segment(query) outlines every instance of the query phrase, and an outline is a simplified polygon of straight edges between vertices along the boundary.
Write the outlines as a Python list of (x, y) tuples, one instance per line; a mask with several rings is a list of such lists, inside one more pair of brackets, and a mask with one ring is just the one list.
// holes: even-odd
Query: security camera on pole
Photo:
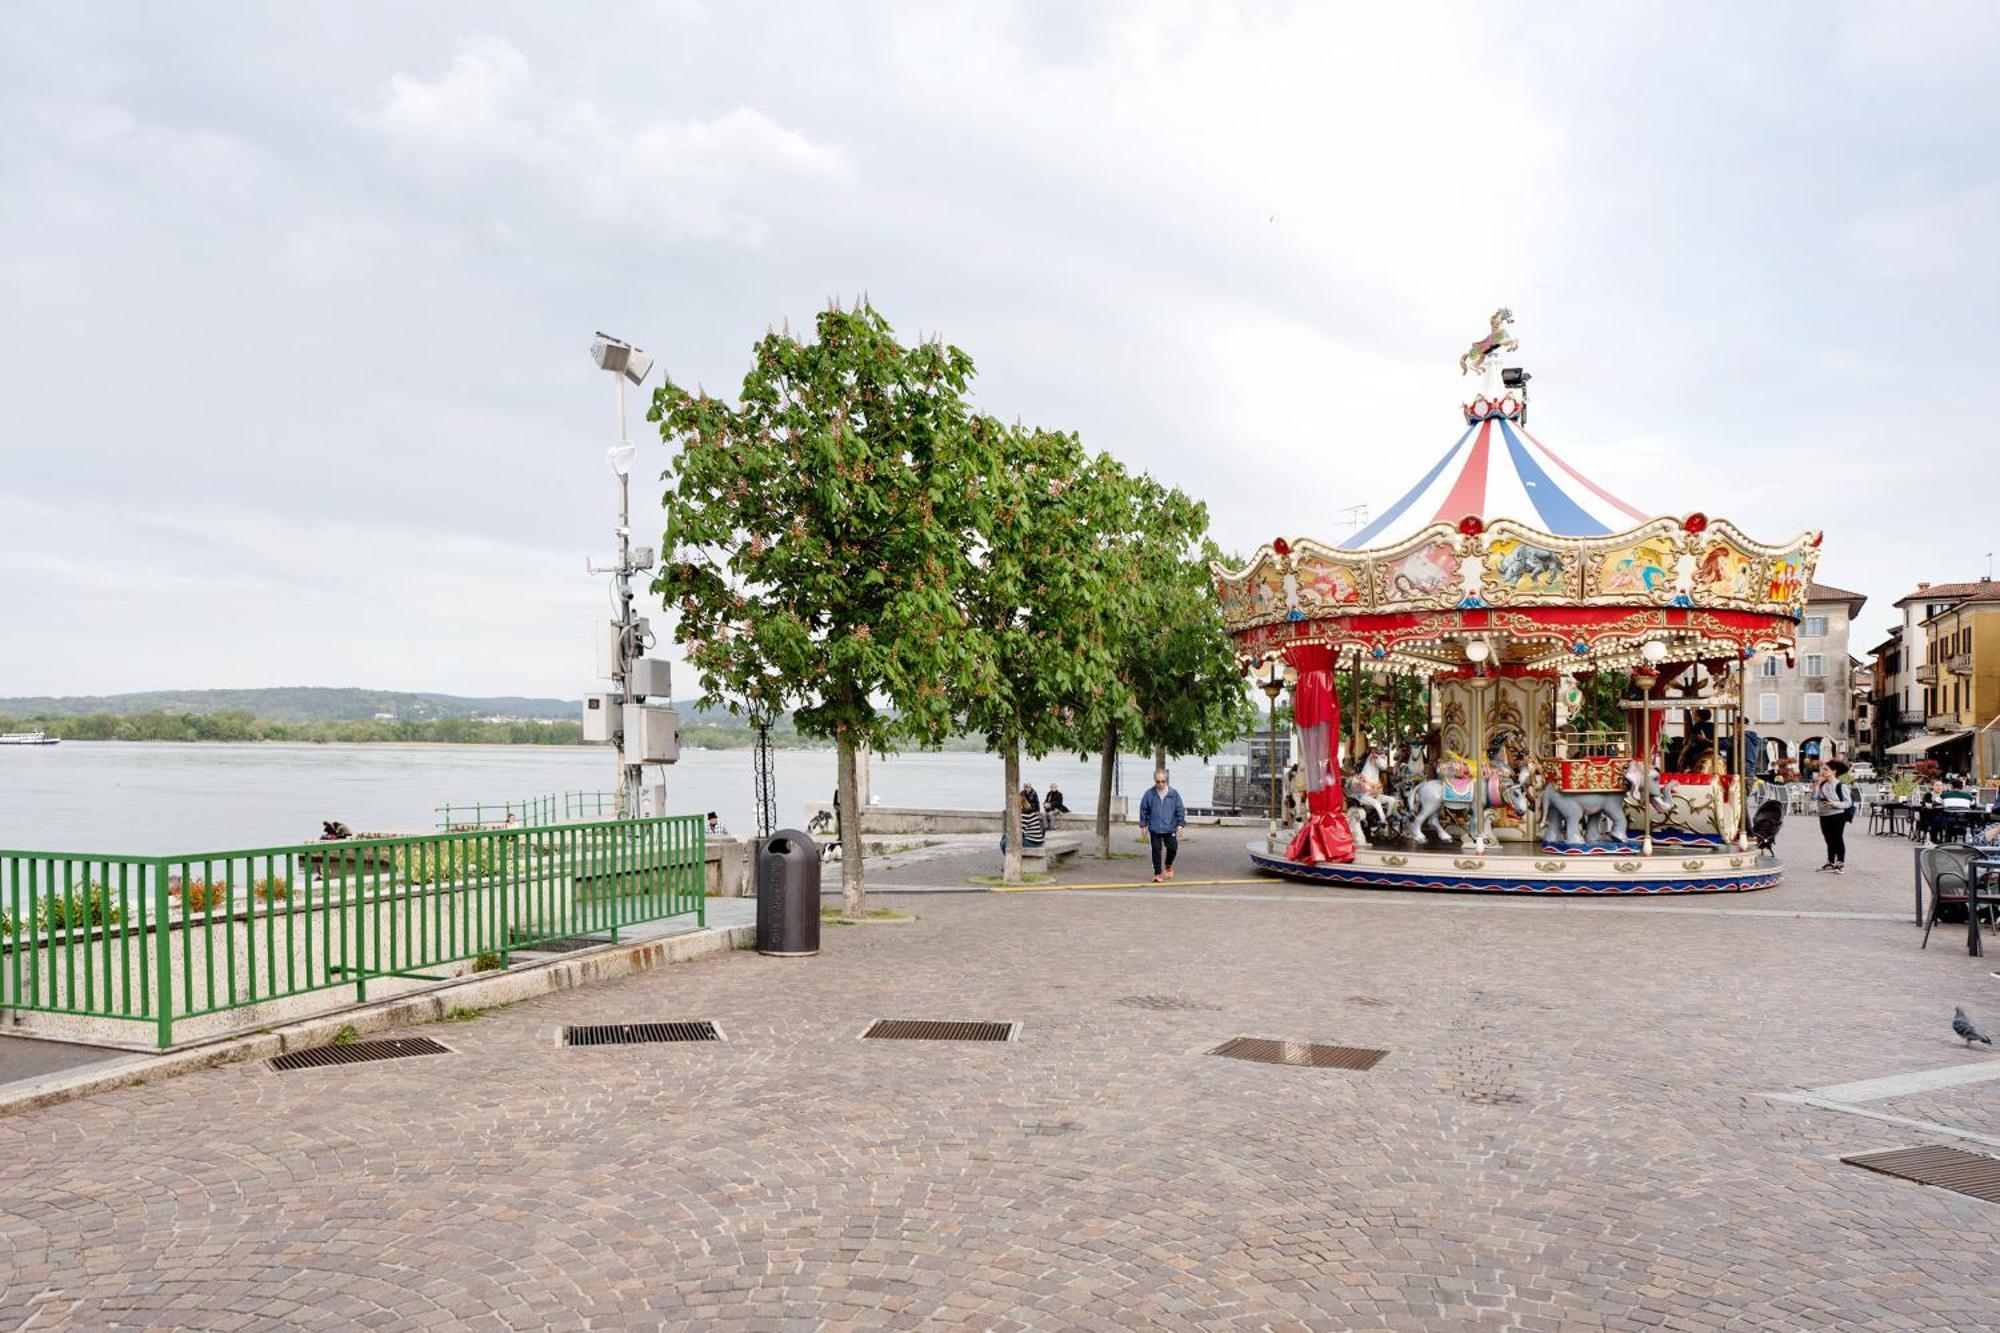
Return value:
[(607, 463), (619, 482), (618, 556), (615, 565), (603, 566), (587, 561), (588, 572), (613, 574), (615, 616), (601, 625), (598, 639), (599, 675), (613, 682), (612, 692), (587, 696), (584, 702), (584, 739), (615, 744), (618, 770), (618, 818), (665, 815), (667, 807), (664, 780), (647, 787), (646, 766), (677, 762), (677, 717), (672, 708), (669, 663), (643, 656), (652, 639), (649, 622), (635, 613), (630, 575), (652, 569), (656, 555), (651, 548), (630, 545), (629, 475), (635, 452), (626, 435), (625, 382), (641, 385), (653, 365), (652, 358), (636, 347), (600, 332), (590, 349), (596, 365), (614, 376), (618, 441), (607, 451)]

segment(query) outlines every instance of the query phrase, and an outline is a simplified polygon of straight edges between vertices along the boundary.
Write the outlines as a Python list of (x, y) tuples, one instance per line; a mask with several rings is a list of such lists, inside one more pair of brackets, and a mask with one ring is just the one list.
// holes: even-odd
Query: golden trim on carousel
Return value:
[[(1493, 357), (1515, 347), (1504, 308), (1460, 363), (1486, 383), (1464, 410), (1466, 434), (1381, 518), (1344, 543), (1276, 538), (1241, 568), (1213, 567), (1224, 623), (1270, 700), (1290, 688), (1295, 748), (1267, 838), (1249, 848), (1258, 867), (1292, 878), (1351, 886), (1590, 895), (1739, 891), (1780, 881), (1767, 805), (1749, 818), (1760, 743), (1744, 713), (1746, 660), (1762, 651), (1791, 652), (1819, 561), (1819, 531), (1770, 545), (1702, 512), (1650, 518), (1586, 478), (1527, 430), (1527, 371), (1499, 368)], [(1360, 716), (1411, 718), (1416, 734), (1364, 735)], [(1541, 524), (1485, 514), (1502, 504), (1541, 515)], [(1423, 677), (1420, 700), (1405, 701), (1402, 680)]]

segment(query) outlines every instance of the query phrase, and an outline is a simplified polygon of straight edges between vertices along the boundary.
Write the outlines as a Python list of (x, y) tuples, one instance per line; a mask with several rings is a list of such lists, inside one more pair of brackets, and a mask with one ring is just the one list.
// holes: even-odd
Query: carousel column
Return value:
[(1490, 764), (1486, 750), (1485, 727), (1485, 691), (1495, 683), (1486, 673), (1486, 663), (1493, 651), (1484, 639), (1474, 639), (1466, 644), (1464, 651), (1473, 673), (1468, 681), (1473, 705), (1472, 748), (1471, 762), (1473, 777), (1468, 819), (1474, 850), (1483, 853), (1486, 845), (1487, 810), (1485, 796)]
[(1744, 660), (1739, 653), (1735, 666), (1737, 707), (1734, 731), (1734, 755), (1732, 767), (1733, 801), (1737, 809), (1737, 831), (1736, 841), (1739, 852), (1747, 850), (1750, 844), (1748, 833), (1748, 799), (1750, 780), (1747, 770), (1747, 674)]

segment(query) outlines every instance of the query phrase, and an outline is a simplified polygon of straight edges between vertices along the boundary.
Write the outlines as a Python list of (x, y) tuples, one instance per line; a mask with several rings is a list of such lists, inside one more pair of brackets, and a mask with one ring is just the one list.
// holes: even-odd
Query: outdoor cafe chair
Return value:
[[(1938, 845), (1923, 850), (1920, 859), (1920, 873), (1929, 886), (1931, 906), (1927, 916), (1922, 948), (1927, 948), (1929, 935), (1947, 907), (1967, 909), (1973, 895), (1973, 863), (1981, 853), (1979, 849), (1964, 845)], [(1981, 904), (1979, 911), (1991, 910), (1990, 904)]]

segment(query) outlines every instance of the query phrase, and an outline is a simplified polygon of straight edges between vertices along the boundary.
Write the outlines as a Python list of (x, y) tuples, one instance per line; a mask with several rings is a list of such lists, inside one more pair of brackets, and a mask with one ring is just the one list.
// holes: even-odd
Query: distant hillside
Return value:
[[(513, 696), (478, 697), (331, 687), (280, 687), (232, 690), (149, 691), (102, 696), (53, 696), (0, 698), (0, 718), (35, 719), (94, 716), (127, 717), (153, 713), (174, 716), (237, 714), (268, 722), (295, 723), (354, 721), (392, 721), (423, 722), (479, 718), (541, 719), (574, 722), (581, 718), (581, 701)], [(747, 725), (721, 709), (700, 710), (687, 700), (675, 702), (684, 721), (748, 730)]]
[(0, 699), (0, 715), (23, 717), (125, 716), (149, 713), (184, 715), (238, 713), (273, 722), (367, 721), (384, 717), (402, 722), (493, 717), (574, 721), (580, 717), (580, 701), (509, 696), (477, 697), (330, 687), (281, 687), (276, 688), (224, 690), (150, 691), (104, 696), (31, 697)]

